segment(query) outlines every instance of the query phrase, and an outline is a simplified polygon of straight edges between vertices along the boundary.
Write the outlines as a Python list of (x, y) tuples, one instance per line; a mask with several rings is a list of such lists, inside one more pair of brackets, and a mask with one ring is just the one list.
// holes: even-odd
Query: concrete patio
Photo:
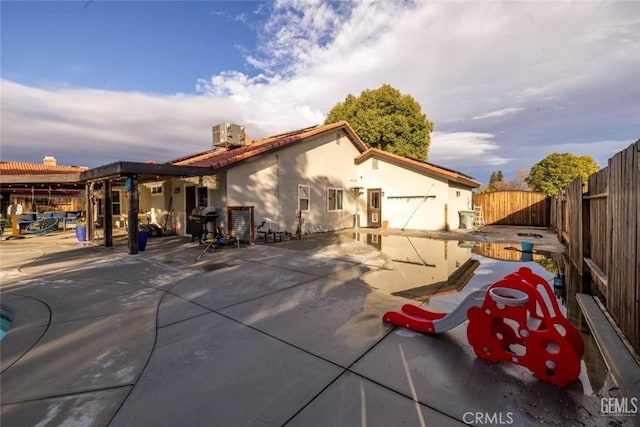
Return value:
[[(77, 241), (72, 231), (1, 242), (1, 304), (13, 317), (13, 327), (1, 342), (1, 424), (8, 426), (201, 426), (210, 425), (369, 426), (537, 425), (625, 426), (637, 422), (637, 417), (609, 416), (601, 412), (601, 398), (615, 396), (617, 388), (596, 356), (589, 360), (592, 379), (584, 372), (579, 380), (562, 390), (537, 380), (524, 368), (506, 363), (493, 365), (476, 358), (467, 341), (465, 325), (438, 336), (426, 336), (383, 323), (381, 315), (410, 301), (370, 287), (360, 279), (364, 273), (385, 268), (385, 258), (372, 247), (354, 240), (352, 233), (323, 233), (298, 241), (216, 250), (193, 262), (203, 248), (180, 236), (150, 239), (146, 252), (131, 256), (120, 239), (112, 249)], [(448, 311), (459, 295), (432, 304)], [(467, 286), (471, 288), (481, 283), (480, 278)]]

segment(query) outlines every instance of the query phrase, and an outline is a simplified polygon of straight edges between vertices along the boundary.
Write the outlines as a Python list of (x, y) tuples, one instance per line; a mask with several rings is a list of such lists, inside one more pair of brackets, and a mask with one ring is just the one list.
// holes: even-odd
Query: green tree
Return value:
[(487, 188), (487, 192), (491, 192), (498, 191), (504, 189), (503, 174), (501, 170), (497, 171), (493, 171), (491, 174), (488, 187)]
[(514, 180), (505, 181), (503, 173), (501, 170), (492, 172), (490, 176), (488, 185), (486, 187), (482, 187), (477, 190), (478, 193), (485, 193), (510, 190), (521, 190), (525, 191), (529, 189), (525, 179), (528, 177), (528, 171), (519, 168), (516, 172), (516, 176)]
[(588, 176), (598, 171), (599, 167), (598, 163), (590, 156), (577, 156), (570, 153), (552, 153), (539, 162), (533, 165), (528, 176), (525, 180), (528, 185), (535, 191), (539, 191), (548, 194), (556, 194), (579, 176), (583, 176), (583, 182), (587, 181)]
[(378, 148), (396, 154), (421, 160), (427, 159), (430, 142), (430, 134), (433, 130), (434, 126), (422, 111), (420, 104), (411, 95), (404, 95), (387, 83), (375, 90), (365, 90), (357, 97), (349, 93), (344, 101), (335, 105), (328, 114), (325, 124), (333, 123), (344, 120), (350, 124), (367, 146)]

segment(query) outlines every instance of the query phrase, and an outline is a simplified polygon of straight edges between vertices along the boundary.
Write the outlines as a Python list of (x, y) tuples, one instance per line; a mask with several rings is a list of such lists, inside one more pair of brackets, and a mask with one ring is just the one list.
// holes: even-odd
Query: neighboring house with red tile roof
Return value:
[(42, 163), (32, 163), (8, 161), (0, 161), (0, 180), (1, 212), (5, 213), (8, 205), (14, 202), (23, 205), (24, 212), (42, 210), (65, 210), (69, 211), (80, 210), (84, 200), (84, 184), (79, 182), (80, 173), (88, 169), (85, 167), (57, 165), (56, 158), (49, 156), (45, 156)]
[(311, 127), (254, 141), (245, 138), (241, 146), (218, 147), (168, 162), (173, 165), (202, 167), (210, 173), (202, 177), (176, 178), (141, 185), (140, 209), (151, 211), (153, 220), (160, 224), (170, 221), (179, 234), (202, 234), (202, 225), (188, 219), (197, 207), (215, 208), (217, 215), (216, 225), (229, 233), (241, 236), (243, 240), (251, 240), (256, 227), (264, 222), (263, 230), (296, 232), (299, 227), (304, 232), (351, 228), (358, 219), (360, 226), (433, 230), (458, 227), (458, 211), (471, 209), (472, 189), (481, 185), (467, 175), (428, 163), (410, 159), (375, 149), (368, 149), (347, 122)]
[(32, 163), (5, 161), (0, 161), (0, 182), (4, 184), (30, 183), (62, 183), (77, 182), (79, 178), (80, 173), (88, 169), (86, 167), (70, 166), (59, 166), (54, 158), (50, 156), (46, 156), (41, 164)]

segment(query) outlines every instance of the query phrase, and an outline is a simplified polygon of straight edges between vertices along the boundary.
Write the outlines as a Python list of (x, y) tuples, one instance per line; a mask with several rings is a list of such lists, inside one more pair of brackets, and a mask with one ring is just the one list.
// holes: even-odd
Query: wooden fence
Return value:
[(553, 198), (551, 210), (551, 223), (560, 240), (567, 244), (569, 261), (573, 264), (582, 278), (585, 289), (581, 290), (601, 297), (608, 311), (635, 350), (640, 351), (640, 236), (640, 140), (609, 159), (607, 167), (589, 177), (588, 192), (583, 193), (582, 178), (576, 179), (560, 194)]
[(543, 193), (524, 191), (499, 191), (495, 192), (485, 193), (474, 195), (474, 205), (478, 206), (482, 206), (485, 222), (487, 224), (525, 226), (536, 226), (547, 227), (550, 225), (549, 210), (549, 201), (547, 196)]

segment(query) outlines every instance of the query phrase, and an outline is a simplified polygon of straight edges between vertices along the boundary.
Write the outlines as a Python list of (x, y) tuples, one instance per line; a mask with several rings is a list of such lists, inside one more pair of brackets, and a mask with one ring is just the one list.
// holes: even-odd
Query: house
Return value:
[(6, 214), (9, 204), (20, 204), (25, 212), (62, 211), (83, 211), (84, 199), (84, 185), (78, 183), (80, 173), (88, 169), (85, 167), (57, 165), (56, 159), (51, 156), (45, 156), (42, 163), (32, 163), (8, 161), (0, 161), (0, 182), (1, 212)]
[[(268, 232), (273, 240), (285, 233), (295, 234), (359, 227), (387, 227), (424, 230), (458, 228), (458, 211), (471, 209), (472, 189), (481, 185), (467, 175), (422, 161), (407, 158), (366, 146), (347, 122), (339, 123), (310, 127), (254, 141), (248, 138), (241, 126), (229, 124), (214, 126), (211, 149), (161, 164), (120, 161), (88, 170), (75, 168), (63, 176), (53, 170), (35, 180), (36, 171), (30, 172), (29, 177), (10, 175), (9, 183), (30, 186), (33, 193), (37, 183), (40, 191), (50, 191), (58, 183), (85, 189), (85, 208), (92, 239), (92, 225), (104, 227), (105, 245), (110, 246), (113, 227), (127, 227), (130, 236), (135, 236), (139, 220), (148, 221), (180, 235), (202, 236), (218, 230), (247, 242), (255, 242), (258, 232)], [(3, 190), (7, 176), (3, 170)], [(137, 253), (133, 243), (129, 251)]]
[(377, 227), (381, 223), (392, 228), (424, 230), (446, 230), (458, 228), (459, 222), (459, 211), (472, 210), (472, 189), (480, 186), (479, 182), (464, 174), (429, 163), (411, 159), (374, 148), (370, 148), (355, 159), (358, 169), (358, 175), (366, 195), (366, 226)]
[[(150, 212), (152, 221), (168, 224), (179, 234), (185, 235), (206, 233), (194, 214), (205, 208), (216, 211), (215, 224), (208, 224), (209, 229), (218, 228), (242, 240), (255, 241), (257, 229), (294, 233), (343, 229), (355, 226), (436, 230), (458, 227), (458, 211), (471, 209), (472, 189), (481, 184), (464, 174), (428, 163), (410, 159), (373, 148), (367, 148), (347, 122), (311, 127), (254, 141), (238, 133), (244, 130), (234, 124), (235, 140), (229, 144), (229, 135), (222, 139), (214, 139), (212, 149), (173, 160), (170, 165), (203, 169), (202, 176), (176, 177), (144, 183), (140, 187), (140, 210)], [(222, 134), (214, 130), (214, 136)]]

